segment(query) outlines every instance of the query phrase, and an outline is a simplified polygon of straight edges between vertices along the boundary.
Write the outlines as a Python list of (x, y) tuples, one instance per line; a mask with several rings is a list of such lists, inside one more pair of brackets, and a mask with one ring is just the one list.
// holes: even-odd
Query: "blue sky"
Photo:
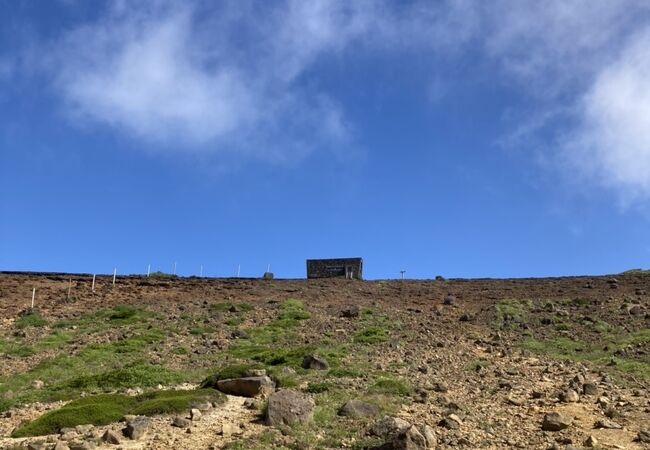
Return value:
[(129, 0), (100, 2), (0, 0), (0, 269), (87, 272), (143, 273), (150, 263), (153, 270), (171, 271), (175, 261), (180, 274), (229, 275), (260, 276), (269, 263), (278, 277), (303, 277), (305, 258), (363, 256), (367, 278), (395, 278), (403, 268), (407, 277), (511, 277), (613, 273), (650, 264), (650, 9), (648, 1), (534, 0), (454, 1), (201, 1)]

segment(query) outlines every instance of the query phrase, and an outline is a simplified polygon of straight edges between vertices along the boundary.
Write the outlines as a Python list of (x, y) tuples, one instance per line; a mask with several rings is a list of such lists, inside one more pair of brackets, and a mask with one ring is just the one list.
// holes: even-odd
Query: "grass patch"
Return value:
[(465, 370), (470, 371), (474, 371), (478, 372), (482, 369), (489, 367), (490, 364), (488, 360), (482, 359), (478, 359), (470, 362), (465, 366)]
[(384, 342), (389, 339), (389, 334), (387, 329), (383, 327), (379, 326), (368, 326), (354, 335), (354, 342), (359, 343), (368, 344), (372, 344)]
[[(532, 338), (524, 340), (520, 345), (524, 348), (560, 359), (568, 359), (580, 361), (588, 361), (602, 366), (609, 365), (612, 361), (616, 362), (612, 370), (637, 376), (645, 380), (650, 380), (650, 358), (647, 354), (639, 357), (619, 356), (619, 352), (623, 349), (647, 344), (650, 340), (650, 329), (645, 329), (625, 334), (602, 333), (592, 340), (575, 340), (565, 337), (557, 337), (550, 339), (540, 340)], [(608, 329), (604, 324), (601, 328)]]
[(19, 329), (23, 329), (29, 327), (42, 327), (47, 325), (48, 323), (40, 314), (37, 310), (31, 310), (21, 315), (15, 322), (15, 327)]
[(146, 364), (134, 364), (129, 366), (108, 371), (103, 373), (78, 377), (67, 382), (64, 386), (75, 389), (92, 390), (108, 390), (138, 387), (152, 387), (161, 384), (165, 385), (182, 382), (184, 378), (181, 373), (169, 370), (163, 367)]
[(214, 390), (196, 390), (194, 391), (161, 391), (153, 392), (134, 397), (115, 394), (107, 394), (88, 397), (76, 400), (57, 410), (51, 411), (32, 421), (20, 427), (11, 434), (13, 438), (55, 434), (63, 428), (86, 424), (98, 425), (105, 425), (119, 420), (126, 414), (146, 415), (169, 414), (183, 411), (189, 409), (192, 403), (204, 401), (219, 402), (224, 402), (225, 396)]
[(413, 394), (413, 387), (408, 382), (395, 378), (387, 376), (380, 376), (369, 388), (369, 393), (403, 396), (407, 396)]
[(362, 372), (358, 370), (353, 369), (344, 367), (335, 368), (331, 369), (327, 372), (327, 377), (338, 378), (358, 378), (363, 376)]
[(532, 304), (531, 300), (525, 299), (504, 299), (495, 304), (495, 321), (498, 326), (502, 327), (506, 327), (510, 324), (515, 323), (522, 323), (526, 321), (528, 316), (529, 311)]

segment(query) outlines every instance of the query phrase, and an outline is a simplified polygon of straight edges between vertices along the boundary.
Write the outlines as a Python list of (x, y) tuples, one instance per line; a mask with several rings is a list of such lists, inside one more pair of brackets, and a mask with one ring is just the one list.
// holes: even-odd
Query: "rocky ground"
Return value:
[[(570, 277), (550, 279), (386, 281), (222, 279), (155, 277), (119, 277), (114, 287), (110, 277), (98, 277), (95, 292), (91, 290), (92, 276), (0, 273), (0, 448), (15, 448), (232, 449), (375, 449), (476, 448), (493, 449), (650, 448), (650, 275), (640, 271), (606, 277)], [(104, 408), (94, 395), (108, 392), (139, 401), (169, 390), (195, 392), (207, 378), (204, 388), (226, 392), (218, 402), (164, 404), (164, 414), (131, 415), (131, 410), (100, 420), (90, 413), (44, 436), (15, 437), (44, 422), (43, 414), (75, 410), (78, 399), (90, 402), (89, 412)], [(29, 309), (33, 287), (37, 289), (34, 310)]]

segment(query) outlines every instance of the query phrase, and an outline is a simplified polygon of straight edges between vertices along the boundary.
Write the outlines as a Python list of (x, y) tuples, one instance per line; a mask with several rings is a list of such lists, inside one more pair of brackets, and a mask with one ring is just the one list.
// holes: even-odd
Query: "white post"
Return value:
[(203, 277), (203, 267), (201, 264), (200, 269), (200, 277)]
[(148, 278), (150, 276), (150, 272), (151, 264), (148, 264), (147, 275)]
[(116, 278), (116, 268), (114, 268), (113, 279), (112, 283), (113, 285), (114, 286), (115, 286)]
[(67, 296), (68, 301), (70, 299), (72, 283), (71, 277), (70, 276), (69, 282), (69, 286)]
[(34, 287), (33, 289), (31, 303), (31, 309), (35, 308), (34, 307), (35, 295), (36, 288)]
[(174, 262), (173, 269), (173, 275), (176, 275), (177, 262)]
[(270, 268), (271, 266), (269, 263), (267, 267), (267, 272), (270, 272)]
[(92, 292), (96, 291), (95, 290), (95, 282), (96, 276), (97, 275), (93, 274), (92, 287)]
[(237, 273), (237, 277), (240, 277), (240, 274), (241, 264), (238, 265)]

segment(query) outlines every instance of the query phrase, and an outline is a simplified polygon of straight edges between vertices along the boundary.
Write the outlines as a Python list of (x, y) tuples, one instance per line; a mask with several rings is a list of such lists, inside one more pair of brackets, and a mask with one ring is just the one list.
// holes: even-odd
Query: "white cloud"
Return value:
[(650, 29), (632, 38), (618, 59), (600, 71), (596, 79), (582, 100), (580, 112), (581, 125), (571, 133), (565, 148), (572, 165), (593, 180), (618, 191), (626, 202), (634, 202), (650, 199), (650, 77)]
[(216, 152), (230, 151), (279, 162), (295, 160), (320, 147), (335, 147), (349, 142), (350, 128), (339, 105), (322, 92), (301, 87), (298, 78), (322, 53), (341, 51), (356, 35), (358, 26), (352, 13), (329, 2), (292, 2), (288, 11), (276, 16), (254, 32), (264, 34), (255, 43), (247, 42), (240, 36), (240, 29), (256, 19), (226, 12), (214, 21), (200, 22), (200, 12), (189, 6), (175, 7), (156, 1), (139, 7), (130, 2), (117, 2), (107, 16), (95, 23), (86, 24), (68, 32), (54, 46), (48, 70), (55, 72), (55, 87), (61, 93), (73, 116), (112, 126), (116, 129), (155, 143), (155, 147), (169, 151)]

